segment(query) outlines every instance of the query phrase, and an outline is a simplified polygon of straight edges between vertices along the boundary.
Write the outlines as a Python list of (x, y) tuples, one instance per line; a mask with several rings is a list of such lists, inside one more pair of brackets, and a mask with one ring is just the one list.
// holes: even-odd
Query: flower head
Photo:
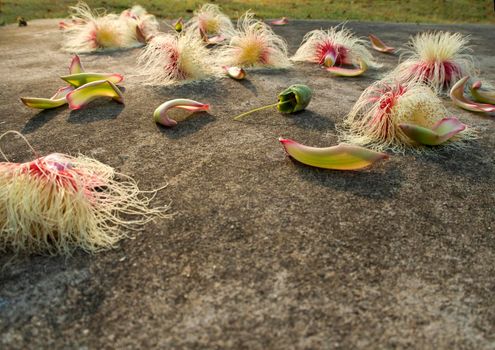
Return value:
[(222, 70), (214, 65), (214, 59), (211, 52), (206, 48), (205, 44), (199, 37), (194, 35), (190, 32), (179, 34), (161, 34), (154, 37), (148, 44), (138, 59), (138, 63), (142, 66), (142, 72), (149, 77), (149, 82), (159, 84), (167, 85), (178, 81), (200, 79), (213, 75), (220, 75)]
[[(449, 115), (442, 102), (428, 86), (417, 82), (407, 83), (402, 83), (395, 81), (381, 80), (368, 87), (362, 94), (350, 112), (343, 121), (343, 140), (352, 143), (369, 147), (376, 150), (382, 150), (389, 149), (402, 152), (407, 148), (418, 146), (400, 128), (400, 124), (412, 124), (428, 128), (432, 128), (441, 120)], [(462, 133), (457, 136), (455, 141), (466, 137), (469, 133)]]
[(211, 36), (222, 36), (228, 39), (234, 34), (235, 30), (233, 25), (229, 17), (222, 13), (218, 5), (212, 4), (204, 4), (200, 9), (196, 11), (193, 17), (187, 22), (186, 26), (187, 30), (197, 35), (207, 38)]
[(403, 56), (407, 57), (391, 74), (398, 80), (404, 82), (414, 81), (427, 83), (437, 92), (450, 88), (461, 78), (466, 75), (475, 76), (477, 72), (476, 71), (472, 56), (469, 54), (468, 39), (459, 33), (439, 32), (428, 32), (418, 34), (409, 41), (408, 48)]
[(254, 19), (254, 14), (248, 11), (238, 20), (238, 30), (235, 35), (231, 38), (230, 43), (220, 49), (220, 59), (225, 65), (246, 67), (255, 66), (264, 66), (276, 68), (288, 68), (291, 64), (287, 55), (288, 50), (287, 45), (284, 39), (274, 33), (270, 27), (261, 21)]
[(291, 59), (294, 61), (306, 61), (326, 66), (359, 65), (361, 61), (368, 66), (373, 67), (379, 67), (380, 65), (374, 61), (373, 56), (365, 46), (364, 41), (356, 37), (349, 29), (342, 27), (332, 27), (326, 31), (322, 30), (314, 30), (306, 34), (299, 48)]

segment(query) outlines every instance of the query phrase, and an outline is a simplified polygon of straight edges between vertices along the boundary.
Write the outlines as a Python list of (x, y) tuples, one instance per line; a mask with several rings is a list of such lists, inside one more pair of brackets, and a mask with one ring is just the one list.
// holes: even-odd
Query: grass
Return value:
[[(238, 18), (245, 10), (254, 9), (259, 17), (266, 18), (276, 18), (284, 16), (294, 19), (326, 19), (401, 22), (434, 23), (495, 23), (494, 0), (340, 0), (232, 0), (217, 0), (211, 2), (220, 5), (223, 11), (233, 18)], [(0, 0), (0, 24), (11, 23), (16, 21), (17, 16), (21, 16), (29, 20), (40, 18), (62, 18), (67, 16), (67, 7), (76, 3), (76, 1), (60, 0)], [(87, 3), (92, 7), (104, 7), (110, 12), (119, 12), (137, 3), (141, 3), (150, 12), (160, 17), (171, 19), (181, 17), (187, 18), (191, 16), (193, 10), (206, 1), (180, 0), (150, 0), (146, 1), (132, 0), (88, 0)]]

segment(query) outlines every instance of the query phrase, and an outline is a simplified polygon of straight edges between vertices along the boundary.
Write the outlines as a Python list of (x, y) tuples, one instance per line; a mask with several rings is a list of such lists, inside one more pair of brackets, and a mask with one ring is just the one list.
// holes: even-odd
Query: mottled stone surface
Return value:
[[(312, 169), (287, 159), (276, 138), (282, 135), (313, 146), (328, 146), (338, 141), (335, 128), (366, 86), (396, 65), (399, 57), (374, 53), (385, 67), (355, 79), (333, 78), (316, 66), (301, 63), (286, 72), (266, 71), (249, 72), (249, 79), (240, 83), (226, 78), (167, 87), (144, 86), (136, 71), (137, 50), (81, 56), (87, 69), (124, 73), (126, 107), (107, 101), (96, 101), (88, 108), (73, 113), (64, 108), (39, 113), (22, 106), (19, 96), (50, 96), (62, 83), (56, 76), (65, 74), (70, 56), (60, 51), (61, 34), (55, 20), (39, 20), (22, 29), (12, 25), (0, 28), (0, 132), (13, 129), (24, 133), (41, 155), (52, 152), (81, 153), (92, 156), (137, 179), (144, 190), (170, 184), (158, 194), (153, 204), (172, 203), (173, 218), (148, 224), (131, 239), (123, 240), (116, 249), (91, 256), (78, 251), (73, 257), (17, 257), (5, 253), (0, 259), (0, 349), (124, 348), (201, 349), (462, 348), (495, 349), (495, 177), (494, 166), (495, 126), (493, 118), (459, 110), (444, 98), (447, 108), (480, 131), (480, 138), (468, 151), (440, 151), (438, 157), (399, 155), (367, 171), (347, 173)], [(349, 22), (348, 26), (364, 37), (372, 31), (390, 45), (400, 47), (412, 33), (434, 28), (452, 30), (471, 35), (472, 48), (478, 57), (484, 79), (495, 82), (494, 26), (437, 26)], [(292, 83), (306, 83), (314, 89), (314, 98), (306, 112), (287, 117), (265, 110), (239, 123), (230, 119), (244, 110), (276, 101), (275, 94)], [(159, 128), (151, 121), (152, 112), (160, 103), (180, 96), (210, 103), (213, 111), (192, 116), (172, 129)], [(290, 25), (274, 29), (289, 41), (291, 55), (307, 31), (336, 23), (316, 21), (292, 21)], [(14, 161), (26, 161), (32, 156), (20, 139), (8, 138), (1, 146)]]

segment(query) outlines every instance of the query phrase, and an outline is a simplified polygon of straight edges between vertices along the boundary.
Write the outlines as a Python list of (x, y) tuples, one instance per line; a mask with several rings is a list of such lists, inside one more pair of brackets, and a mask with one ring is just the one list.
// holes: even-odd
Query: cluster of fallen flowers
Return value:
[[(152, 84), (164, 85), (225, 74), (239, 80), (246, 78), (246, 67), (287, 68), (298, 62), (306, 62), (321, 67), (333, 75), (353, 77), (363, 74), (368, 68), (381, 68), (367, 47), (368, 43), (343, 26), (308, 32), (293, 57), (288, 56), (287, 42), (249, 11), (242, 16), (235, 27), (216, 5), (206, 4), (200, 8), (189, 21), (177, 20), (172, 33), (160, 33), (155, 18), (138, 5), (119, 15), (99, 15), (82, 2), (75, 6), (72, 20), (61, 24), (65, 32), (64, 48), (75, 53), (146, 45), (138, 60), (142, 72)], [(486, 113), (495, 112), (495, 92), (484, 89), (477, 78), (478, 70), (469, 51), (467, 38), (458, 33), (434, 32), (419, 34), (412, 38), (400, 64), (383, 78), (367, 87), (336, 129), (340, 136), (340, 144), (328, 147), (311, 147), (287, 138), (278, 138), (286, 153), (294, 159), (309, 166), (337, 170), (359, 170), (388, 158), (386, 151), (404, 153), (407, 149), (416, 152), (430, 152), (438, 146), (460, 148), (477, 136), (475, 131), (450, 114), (441, 101), (447, 90), (454, 104), (469, 111)], [(42, 253), (70, 253), (76, 247), (92, 252), (111, 247), (124, 235), (119, 229), (146, 223), (156, 217), (163, 217), (166, 207), (149, 209), (150, 198), (144, 198), (133, 180), (94, 160), (83, 156), (75, 157), (55, 153), (26, 163), (0, 162), (0, 251), (6, 249)], [(52, 98), (22, 98), (23, 103), (34, 108), (55, 108), (68, 103), (71, 109), (78, 109), (96, 97), (107, 96), (123, 103), (122, 93), (116, 85), (124, 78), (118, 74), (86, 73), (77, 54), (71, 62), (68, 76), (60, 77), (71, 85), (59, 89)], [(302, 84), (293, 84), (279, 93), (277, 102), (237, 115), (235, 121), (260, 110), (274, 108), (284, 115), (303, 112), (309, 105), (313, 95), (311, 88)], [(178, 123), (167, 114), (171, 109), (178, 108), (193, 112), (208, 112), (211, 105), (186, 98), (165, 101), (153, 113), (154, 121), (166, 127), (175, 127)], [(370, 33), (370, 46), (378, 52), (389, 54), (396, 50)], [(284, 18), (271, 23), (275, 25), (286, 25), (288, 20)], [(137, 215), (136, 220), (125, 220), (122, 215)], [(116, 175), (125, 178), (124, 182), (114, 181)]]
[(39, 109), (50, 109), (59, 107), (68, 104), (71, 110), (77, 110), (82, 108), (87, 105), (90, 101), (100, 97), (109, 97), (113, 100), (122, 104), (124, 103), (123, 95), (120, 89), (116, 84), (120, 83), (123, 79), (123, 76), (119, 74), (97, 73), (86, 72), (80, 60), (79, 56), (74, 55), (69, 66), (69, 75), (59, 77), (70, 85), (62, 87), (50, 98), (25, 97), (21, 97), (21, 101), (28, 107)]
[(159, 31), (159, 25), (154, 15), (148, 14), (144, 8), (140, 6), (135, 6), (122, 12), (120, 15), (112, 14), (108, 14), (104, 11), (91, 10), (89, 6), (83, 2), (79, 2), (77, 5), (70, 7), (71, 13), (71, 20), (59, 22), (59, 27), (64, 31), (64, 38), (62, 46), (64, 50), (73, 53), (83, 53), (113, 49), (138, 47), (143, 45)]

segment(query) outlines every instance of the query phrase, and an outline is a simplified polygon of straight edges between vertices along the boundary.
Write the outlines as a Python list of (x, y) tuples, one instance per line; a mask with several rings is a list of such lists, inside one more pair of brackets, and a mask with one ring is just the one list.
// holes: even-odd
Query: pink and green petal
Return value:
[(413, 140), (421, 144), (433, 146), (442, 144), (466, 128), (466, 125), (462, 123), (455, 117), (448, 118), (444, 118), (434, 125), (431, 129), (413, 124), (399, 124), (399, 126), (406, 135)]
[(395, 48), (387, 46), (383, 41), (376, 36), (372, 34), (369, 34), (369, 40), (370, 38), (372, 48), (376, 50), (377, 51), (384, 53), (391, 53), (395, 51)]
[(346, 144), (341, 144), (332, 147), (320, 148), (306, 146), (289, 139), (279, 138), (279, 140), (283, 146), (287, 154), (296, 160), (304, 164), (314, 167), (337, 170), (357, 170), (367, 167), (380, 160), (389, 158), (387, 154), (373, 151), (363, 147)]
[(491, 91), (481, 90), (482, 85), (481, 81), (475, 81), (477, 82), (473, 83), (470, 89), (471, 94), (476, 101), (478, 102), (495, 105), (495, 91)]
[(222, 67), (228, 76), (236, 80), (241, 80), (245, 78), (246, 76), (246, 71), (241, 67), (234, 67), (224, 66)]
[(96, 81), (106, 80), (112, 82), (113, 84), (117, 84), (121, 82), (124, 78), (121, 74), (109, 74), (91, 73), (87, 73), (83, 73), (73, 74), (67, 76), (63, 76), (60, 78), (68, 83), (77, 88), (89, 83)]
[(84, 73), (85, 71), (82, 64), (80, 60), (80, 58), (77, 54), (73, 56), (71, 63), (69, 67), (69, 74), (71, 75), (75, 74)]
[(465, 85), (469, 77), (467, 76), (458, 81), (452, 88), (450, 92), (450, 96), (455, 105), (464, 109), (475, 112), (484, 112), (486, 113), (495, 112), (495, 105), (490, 104), (478, 103), (474, 101), (467, 99), (464, 95)]
[(363, 61), (361, 59), (360, 63), (360, 67), (358, 68), (347, 68), (335, 66), (324, 68), (328, 71), (333, 74), (338, 76), (351, 77), (355, 77), (361, 75), (365, 72), (366, 72), (368, 68), (367, 64)]
[(65, 105), (67, 102), (65, 97), (58, 99), (39, 98), (29, 97), (21, 97), (21, 101), (27, 106), (31, 108), (42, 109), (50, 109), (59, 107)]
[(174, 99), (166, 102), (162, 104), (154, 111), (153, 118), (155, 122), (167, 127), (172, 127), (178, 124), (177, 122), (169, 117), (168, 117), (167, 113), (170, 109), (174, 108), (178, 108), (187, 110), (192, 112), (209, 111), (209, 105), (196, 101), (189, 99)]
[(274, 20), (270, 22), (273, 25), (279, 26), (286, 25), (289, 23), (289, 22), (287, 17), (283, 17), (277, 20)]
[(69, 108), (73, 110), (77, 110), (83, 107), (91, 101), (99, 97), (110, 97), (114, 100), (120, 103), (124, 103), (123, 95), (119, 88), (110, 81), (105, 80), (101, 80), (88, 83), (78, 88), (67, 95), (67, 101), (69, 104)]
[(55, 94), (49, 99), (54, 100), (56, 100), (64, 98), (68, 95), (67, 94), (74, 90), (74, 87), (69, 85), (69, 86), (59, 88)]

